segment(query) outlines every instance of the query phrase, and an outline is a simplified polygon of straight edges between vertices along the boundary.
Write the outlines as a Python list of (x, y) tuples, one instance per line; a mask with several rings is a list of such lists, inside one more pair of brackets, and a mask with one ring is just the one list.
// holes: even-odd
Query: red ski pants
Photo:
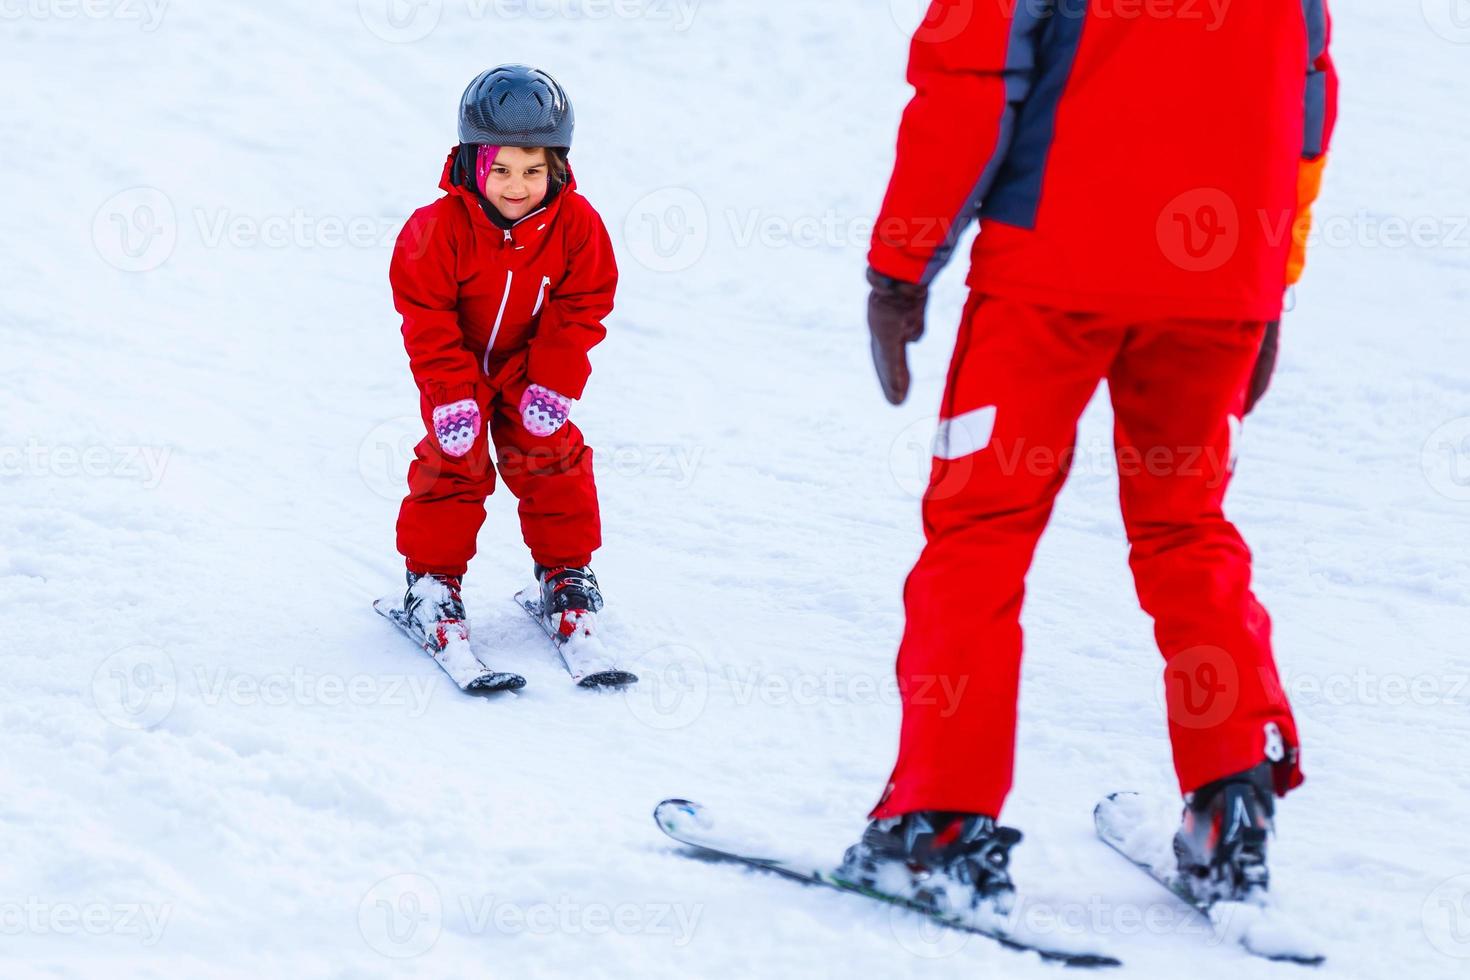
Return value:
[[(408, 475), (409, 491), (401, 506), (397, 527), (398, 548), (412, 572), (462, 575), (476, 551), (476, 537), (486, 515), (484, 503), (495, 487), (496, 470), (518, 501), (523, 537), (535, 562), (545, 566), (586, 565), (601, 542), (599, 509), (593, 473), (593, 454), (576, 426), (569, 422), (550, 437), (535, 437), (525, 429), (517, 406), (525, 383), (495, 393), (480, 409), (488, 421), (489, 439), (482, 431), (468, 454), (457, 459), (444, 454), (431, 433), (417, 445)], [(427, 427), (432, 434), (432, 406), (424, 399), (421, 406)], [(491, 443), (496, 457), (492, 464)]]
[(1251, 554), (1222, 511), (1245, 388), (1264, 332), (1262, 323), (1189, 320), (1140, 321), (1107, 315), (1059, 312), (992, 297), (972, 296), (958, 338), (944, 399), (931, 479), (923, 504), (926, 545), (905, 587), (906, 627), (896, 665), (904, 709), (898, 761), (874, 818), (929, 808), (998, 815), (1011, 786), (1022, 635), (1019, 622), (1027, 571), (1075, 452), (1076, 424), (1101, 379), (1107, 379), (1115, 416), (1114, 442), (1131, 567), (1141, 607), (1152, 617), (1164, 665), (1168, 726), (1180, 788), (1186, 792), (1271, 758), (1279, 793), (1299, 784), (1296, 729), (1273, 662), (1268, 614), (1250, 591)]

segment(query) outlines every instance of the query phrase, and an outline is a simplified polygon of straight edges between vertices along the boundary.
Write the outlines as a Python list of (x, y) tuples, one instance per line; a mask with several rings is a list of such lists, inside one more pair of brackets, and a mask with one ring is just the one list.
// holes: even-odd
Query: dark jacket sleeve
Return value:
[(1304, 0), (1308, 39), (1308, 70), (1305, 83), (1305, 124), (1302, 155), (1298, 176), (1297, 208), (1293, 223), (1293, 238), (1289, 254), (1286, 281), (1291, 286), (1299, 281), (1305, 268), (1307, 239), (1312, 228), (1312, 209), (1319, 194), (1338, 113), (1338, 77), (1331, 55), (1331, 19), (1326, 0)]

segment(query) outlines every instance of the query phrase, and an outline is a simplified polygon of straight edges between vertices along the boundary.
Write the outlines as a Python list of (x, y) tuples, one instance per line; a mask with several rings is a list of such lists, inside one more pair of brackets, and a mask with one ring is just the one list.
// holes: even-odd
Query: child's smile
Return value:
[(519, 220), (539, 207), (545, 199), (549, 188), (546, 152), (542, 148), (528, 149), (508, 146), (500, 148), (493, 164), (484, 177), (481, 189), (484, 195), (500, 214), (510, 221)]

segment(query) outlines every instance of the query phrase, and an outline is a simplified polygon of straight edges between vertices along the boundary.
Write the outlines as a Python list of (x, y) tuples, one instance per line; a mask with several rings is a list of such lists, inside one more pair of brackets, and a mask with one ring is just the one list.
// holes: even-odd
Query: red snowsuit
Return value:
[[(537, 383), (574, 399), (581, 397), (591, 370), (587, 352), (606, 335), (602, 320), (611, 310), (618, 276), (610, 239), (599, 216), (570, 179), (548, 203), (505, 230), (490, 219), (451, 151), (439, 185), (447, 195), (413, 213), (400, 234), (391, 263), (390, 279), (412, 371), (421, 393), (421, 409), (429, 435), (418, 444), (398, 522), (398, 547), (413, 572), (460, 575), (475, 552), (477, 533), (485, 517), (484, 501), (494, 488), (496, 468), (518, 500), (523, 536), (536, 562), (548, 566), (588, 564), (601, 539), (591, 451), (576, 426), (568, 422), (550, 437), (535, 437), (524, 428), (517, 406), (527, 385)], [(467, 398), (477, 401), (489, 431), (460, 459), (445, 454), (432, 434), (432, 409)]]
[(1137, 591), (1164, 658), (1169, 727), (1180, 788), (1186, 792), (1270, 758), (1280, 794), (1300, 783), (1296, 729), (1274, 665), (1268, 616), (1250, 590), (1250, 553), (1221, 510), (1246, 389), (1266, 321), (1279, 318), (1286, 281), (1300, 272), (1302, 243), (1335, 115), (1336, 82), (1329, 57), (1326, 0), (1210, 5), (1194, 0), (1142, 5), (1105, 0), (934, 1), (912, 44), (909, 77), (917, 92), (903, 115), (893, 176), (873, 236), (870, 263), (880, 274), (925, 283), (943, 266), (960, 231), (978, 211), (982, 227), (971, 254), (970, 295), (949, 375), (924, 515), (926, 546), (905, 587), (907, 625), (897, 661), (904, 711), (898, 761), (874, 817), (931, 808), (998, 815), (1011, 784), (1025, 576), (1074, 453), (1076, 421), (1102, 379), (1113, 401), (1122, 508)]

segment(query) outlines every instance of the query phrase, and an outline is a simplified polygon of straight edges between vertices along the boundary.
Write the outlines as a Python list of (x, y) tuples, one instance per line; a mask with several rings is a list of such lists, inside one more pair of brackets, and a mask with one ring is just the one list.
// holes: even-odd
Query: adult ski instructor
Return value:
[(927, 288), (971, 218), (979, 216), (966, 305), (942, 403), (931, 478), (922, 508), (927, 543), (905, 588), (906, 626), (896, 666), (905, 702), (897, 763), (861, 840), (846, 855), (845, 875), (889, 890), (899, 874), (921, 899), (961, 889), (976, 906), (1010, 907), (1008, 852), (1021, 835), (996, 823), (1012, 781), (1024, 579), (1074, 451), (1076, 422), (1102, 379), (1109, 383), (1131, 573), (1166, 663), (1169, 733), (1185, 808), (1174, 846), (1183, 872), (1205, 901), (1263, 893), (1274, 798), (1301, 784), (1297, 730), (1274, 665), (1268, 614), (1250, 591), (1251, 555), (1222, 509), (1238, 427), (1269, 381), (1284, 291), (1301, 273), (1305, 237), (1335, 117), (1336, 79), (1329, 57), (1327, 0), (1255, 0), (1221, 5), (1168, 0), (934, 0), (912, 42), (908, 78), (916, 91), (901, 120), (895, 166), (869, 251), (869, 326), (878, 377), (890, 402), (902, 403), (910, 385), (904, 350), (922, 335)]

